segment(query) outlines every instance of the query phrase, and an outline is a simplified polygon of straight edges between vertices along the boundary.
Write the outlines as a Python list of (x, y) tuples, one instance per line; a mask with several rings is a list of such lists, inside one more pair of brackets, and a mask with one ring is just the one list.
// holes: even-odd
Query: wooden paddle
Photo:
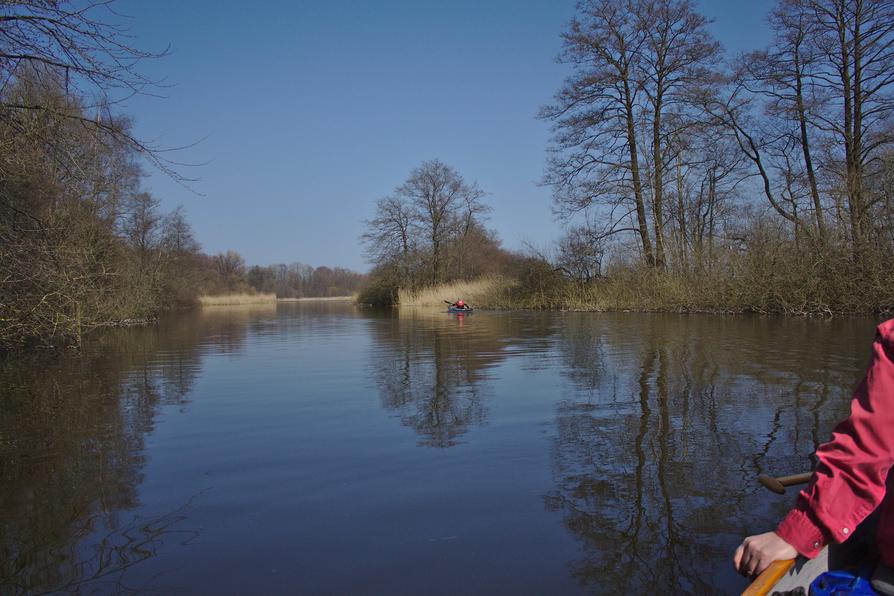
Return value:
[(775, 561), (768, 567), (750, 584), (746, 590), (742, 592), (742, 596), (766, 596), (774, 587), (778, 581), (788, 573), (795, 563), (795, 559), (789, 559)]
[(814, 474), (812, 472), (779, 477), (774, 477), (764, 474), (758, 475), (758, 482), (770, 490), (778, 494), (784, 494), (787, 486), (802, 484), (808, 482)]

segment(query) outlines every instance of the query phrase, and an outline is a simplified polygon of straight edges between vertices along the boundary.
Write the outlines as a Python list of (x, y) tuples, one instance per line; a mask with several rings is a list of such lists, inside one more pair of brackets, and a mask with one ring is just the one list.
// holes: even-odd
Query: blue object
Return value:
[(826, 572), (817, 577), (810, 585), (809, 596), (877, 595), (877, 592), (872, 587), (870, 580), (871, 570), (867, 572), (863, 570), (857, 574), (848, 571), (837, 570)]
[(448, 312), (453, 313), (469, 313), (473, 311), (473, 309), (469, 308), (459, 308), (451, 306), (449, 307), (448, 308)]

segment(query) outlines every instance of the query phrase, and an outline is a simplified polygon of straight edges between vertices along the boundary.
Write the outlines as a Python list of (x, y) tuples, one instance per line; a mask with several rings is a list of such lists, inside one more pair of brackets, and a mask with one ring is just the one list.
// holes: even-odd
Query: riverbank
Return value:
[(797, 316), (871, 315), (894, 313), (894, 272), (883, 270), (865, 273), (860, 280), (851, 270), (837, 274), (828, 271), (821, 274), (799, 267), (768, 268), (759, 276), (740, 269), (713, 273), (687, 273), (663, 271), (637, 267), (619, 268), (607, 275), (585, 283), (572, 281), (546, 265), (533, 265), (516, 277), (490, 277), (468, 282), (455, 282), (422, 289), (414, 292), (398, 290), (398, 304), (410, 306), (442, 306), (445, 300), (454, 301), (461, 298), (479, 309), (593, 311), (623, 311), (732, 314), (752, 313)]
[(320, 297), (283, 298), (277, 298), (276, 302), (335, 302), (352, 301), (357, 298), (354, 296), (348, 295), (346, 296)]

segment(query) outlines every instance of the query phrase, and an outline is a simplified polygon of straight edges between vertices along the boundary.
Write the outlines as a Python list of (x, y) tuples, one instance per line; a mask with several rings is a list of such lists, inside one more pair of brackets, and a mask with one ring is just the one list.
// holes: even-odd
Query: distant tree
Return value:
[(430, 252), (430, 282), (435, 283), (442, 281), (443, 253), (445, 245), (452, 239), (460, 235), (472, 219), (486, 211), (481, 201), (485, 193), (474, 183), (467, 183), (456, 170), (438, 160), (426, 161), (419, 167), (413, 170), (407, 180), (395, 190), (395, 197), (410, 206), (413, 219), (413, 225), (427, 241), (427, 247)]
[(185, 216), (182, 207), (177, 207), (174, 211), (164, 216), (161, 221), (161, 238), (160, 243), (162, 254), (161, 298), (164, 304), (169, 306), (188, 305), (193, 303), (202, 283), (202, 274), (200, 264), (200, 247)]
[(233, 291), (237, 289), (242, 281), (245, 274), (245, 264), (244, 260), (240, 254), (231, 250), (224, 253), (220, 253), (215, 256), (213, 260), (219, 281), (224, 288), (228, 291)]
[[(411, 172), (406, 181), (395, 189), (393, 194), (376, 202), (375, 217), (366, 221), (367, 231), (361, 236), (369, 260), (376, 265), (374, 277), (381, 288), (394, 287), (413, 288), (423, 284), (432, 284), (449, 279), (475, 275), (482, 271), (482, 254), (493, 248), (499, 253), (499, 244), (491, 233), (484, 229), (482, 219), (490, 208), (482, 202), (485, 193), (474, 183), (469, 183), (453, 168), (436, 159), (422, 164)], [(393, 294), (390, 289), (378, 294)]]
[(260, 293), (277, 293), (276, 282), (276, 271), (274, 267), (263, 267), (255, 265), (249, 268), (246, 275), (246, 282), (256, 291)]

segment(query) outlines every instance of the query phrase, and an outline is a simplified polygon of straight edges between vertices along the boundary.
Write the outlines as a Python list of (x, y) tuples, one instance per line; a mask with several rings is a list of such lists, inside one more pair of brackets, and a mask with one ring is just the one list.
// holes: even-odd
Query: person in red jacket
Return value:
[[(832, 439), (817, 449), (818, 465), (808, 486), (799, 493), (795, 506), (773, 532), (747, 537), (734, 553), (734, 565), (740, 573), (750, 576), (758, 574), (776, 560), (795, 558), (799, 554), (813, 559), (828, 542), (844, 542), (866, 517), (878, 508), (880, 513), (877, 536), (881, 560), (872, 585), (885, 594), (894, 594), (894, 490), (886, 496), (886, 486), (894, 459), (894, 319), (881, 323), (877, 328), (872, 357), (865, 377), (855, 392), (851, 404), (851, 415), (833, 430)], [(890, 481), (894, 487), (894, 473)]]
[(471, 307), (467, 304), (461, 299), (456, 302), (451, 304), (454, 308), (461, 310), (471, 310)]

